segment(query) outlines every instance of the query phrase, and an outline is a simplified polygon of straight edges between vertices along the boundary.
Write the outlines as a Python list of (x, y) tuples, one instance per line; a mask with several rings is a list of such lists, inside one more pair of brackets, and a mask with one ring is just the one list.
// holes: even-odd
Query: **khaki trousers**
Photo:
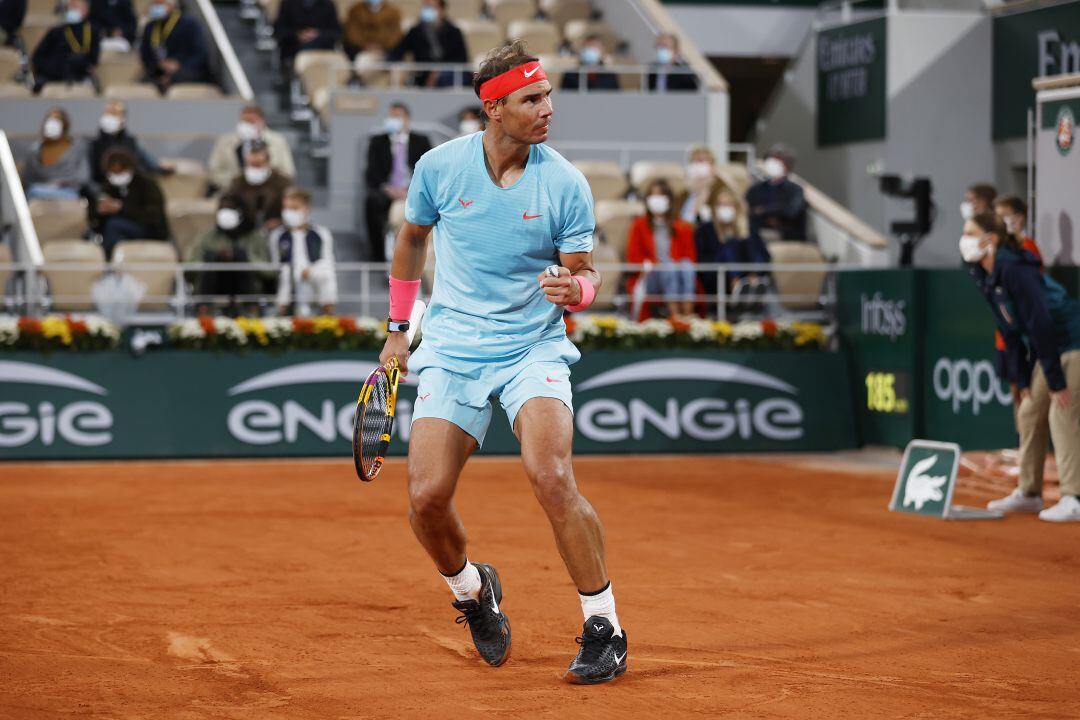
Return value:
[(1032, 375), (1029, 396), (1023, 400), (1017, 412), (1017, 423), (1020, 436), (1020, 466), (1019, 487), (1025, 493), (1042, 494), (1043, 470), (1048, 447), (1048, 439), (1053, 439), (1060, 480), (1061, 494), (1066, 495), (1080, 495), (1080, 349), (1062, 354), (1061, 361), (1067, 384), (1073, 395), (1069, 408), (1062, 409), (1052, 402), (1049, 388), (1041, 366), (1037, 363)]

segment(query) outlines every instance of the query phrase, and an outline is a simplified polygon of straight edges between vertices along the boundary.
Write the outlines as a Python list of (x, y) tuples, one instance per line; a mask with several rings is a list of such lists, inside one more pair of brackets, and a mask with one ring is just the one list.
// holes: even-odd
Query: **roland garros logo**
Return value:
[(585, 392), (621, 385), (648, 383), (655, 386), (659, 382), (666, 386), (673, 381), (688, 381), (703, 384), (721, 383), (746, 386), (779, 394), (754, 402), (735, 391), (729, 399), (701, 397), (700, 387), (694, 399), (684, 402), (669, 396), (660, 409), (637, 397), (619, 399), (612, 397), (589, 399), (576, 412), (576, 427), (586, 437), (596, 442), (611, 443), (641, 439), (651, 432), (657, 432), (673, 440), (684, 436), (703, 441), (719, 441), (734, 437), (747, 440), (757, 435), (776, 441), (793, 441), (803, 437), (803, 409), (793, 398), (799, 391), (787, 382), (763, 372), (724, 361), (697, 359), (665, 359), (639, 362), (602, 373), (579, 384), (576, 391)]
[[(36, 441), (47, 447), (62, 442), (81, 447), (94, 447), (106, 445), (112, 442), (113, 415), (107, 406), (94, 400), (80, 400), (64, 404), (47, 400), (32, 404), (0, 399), (0, 449), (26, 446)], [(15, 361), (0, 361), (0, 387), (11, 385), (33, 385), (80, 392), (104, 398), (108, 393), (103, 387), (75, 374), (35, 364)]]

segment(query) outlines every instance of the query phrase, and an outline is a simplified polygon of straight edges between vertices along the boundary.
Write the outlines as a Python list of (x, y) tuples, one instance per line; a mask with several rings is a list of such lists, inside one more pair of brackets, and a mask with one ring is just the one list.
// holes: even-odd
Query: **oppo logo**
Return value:
[(950, 403), (954, 414), (958, 414), (962, 407), (970, 403), (970, 409), (973, 415), (978, 415), (981, 407), (991, 404), (995, 401), (1004, 407), (1012, 404), (1012, 398), (1008, 389), (998, 379), (991, 363), (985, 360), (974, 362), (964, 359), (940, 358), (933, 368), (932, 381), (935, 394), (938, 399)]
[[(7, 448), (21, 447), (37, 441), (46, 446), (52, 446), (61, 442), (82, 447), (95, 447), (110, 444), (112, 440), (113, 415), (107, 406), (95, 401), (84, 400), (61, 405), (46, 400), (33, 405), (28, 403), (7, 401), (0, 403), (0, 447)], [(104, 397), (108, 393), (100, 386), (74, 374), (30, 363), (11, 361), (0, 361), (0, 384), (30, 384), (81, 391)]]
[[(575, 413), (577, 429), (586, 437), (597, 442), (622, 442), (630, 439), (639, 440), (654, 431), (674, 440), (684, 436), (703, 441), (720, 441), (736, 436), (747, 441), (757, 435), (776, 441), (790, 441), (802, 438), (804, 413), (800, 405), (791, 398), (779, 396), (754, 403), (744, 397), (735, 399), (699, 398), (683, 403), (672, 397), (666, 399), (662, 408), (655, 407), (638, 397), (625, 402), (611, 398), (599, 398), (586, 401)], [(581, 392), (608, 386), (657, 380), (737, 383), (771, 389), (792, 395), (798, 392), (793, 386), (765, 373), (726, 362), (710, 360), (675, 359), (645, 361), (602, 373), (581, 384), (577, 390)]]

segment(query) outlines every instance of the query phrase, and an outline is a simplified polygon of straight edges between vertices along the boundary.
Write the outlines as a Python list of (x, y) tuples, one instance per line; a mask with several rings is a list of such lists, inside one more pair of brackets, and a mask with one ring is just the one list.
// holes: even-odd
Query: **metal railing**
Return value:
[[(0, 244), (6, 244), (14, 261), (27, 268), (38, 268), (43, 264), (44, 258), (11, 148), (6, 133), (0, 129)], [(35, 271), (24, 274), (27, 285), (21, 291), (32, 297), (37, 296), (40, 292)]]

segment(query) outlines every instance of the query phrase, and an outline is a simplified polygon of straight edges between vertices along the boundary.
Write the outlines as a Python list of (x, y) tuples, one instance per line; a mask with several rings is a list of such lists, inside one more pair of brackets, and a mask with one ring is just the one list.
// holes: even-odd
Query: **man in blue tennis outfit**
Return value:
[[(504, 594), (497, 571), (489, 565), (468, 562), (464, 529), (452, 502), (458, 478), (469, 456), (481, 446), (491, 421), (493, 400), (501, 403), (520, 442), (525, 472), (552, 526), (559, 550), (579, 593), (585, 620), (579, 651), (565, 675), (570, 683), (592, 684), (610, 681), (626, 671), (627, 641), (615, 611), (615, 602), (605, 566), (603, 531), (595, 511), (577, 489), (572, 466), (573, 417), (569, 366), (581, 356), (566, 336), (563, 313), (587, 308), (602, 280), (592, 265), (594, 218), (590, 188), (580, 172), (545, 144), (552, 115), (551, 86), (537, 60), (520, 41), (489, 52), (473, 83), (488, 119), (487, 130), (452, 140), (426, 153), (417, 164), (408, 193), (406, 221), (399, 233), (391, 271), (388, 335), (381, 362), (396, 357), (403, 368), (420, 376), (409, 449), (410, 525), (450, 587), (482, 659), (497, 667), (511, 655), (511, 626), (499, 606)], [(423, 343), (410, 358), (405, 335), (426, 255), (426, 242), (433, 229), (437, 264), (434, 288), (423, 324)]]

